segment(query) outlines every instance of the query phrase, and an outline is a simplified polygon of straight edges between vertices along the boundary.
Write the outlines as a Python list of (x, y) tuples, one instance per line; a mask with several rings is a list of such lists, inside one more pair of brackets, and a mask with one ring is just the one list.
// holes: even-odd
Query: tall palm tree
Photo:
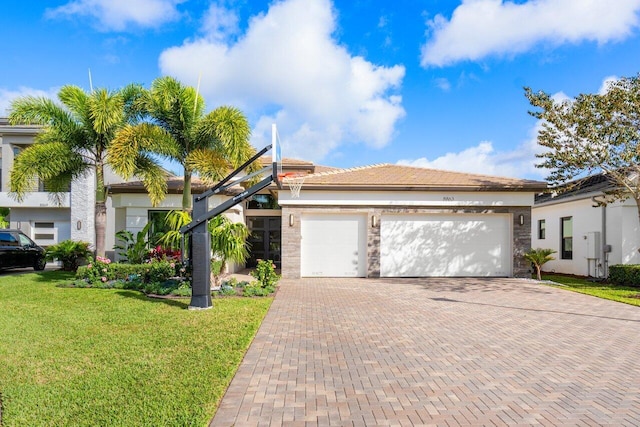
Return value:
[[(76, 86), (69, 85), (61, 88), (58, 94), (59, 103), (43, 97), (22, 97), (13, 101), (10, 108), (9, 121), (13, 124), (37, 124), (43, 126), (43, 131), (36, 136), (36, 142), (16, 156), (10, 178), (11, 191), (17, 200), (22, 200), (36, 178), (46, 182), (49, 191), (58, 194), (67, 190), (72, 181), (91, 171), (95, 171), (95, 243), (97, 256), (105, 256), (106, 202), (107, 191), (104, 182), (104, 167), (112, 161), (113, 157), (108, 155), (115, 133), (128, 123), (132, 123), (139, 115), (136, 100), (142, 95), (142, 88), (137, 85), (130, 85), (118, 91), (99, 89), (88, 93)], [(135, 175), (143, 180), (154, 201), (160, 200), (167, 191), (163, 170), (144, 153), (132, 153), (130, 161)]]
[(192, 207), (191, 180), (196, 171), (202, 179), (213, 182), (227, 175), (230, 167), (238, 167), (254, 154), (254, 148), (249, 144), (250, 127), (246, 118), (238, 108), (226, 106), (220, 107), (206, 114), (204, 100), (193, 87), (185, 86), (172, 77), (165, 76), (154, 80), (150, 89), (146, 91), (140, 100), (139, 105), (149, 119), (145, 122), (124, 127), (116, 136), (110, 153), (116, 171), (126, 177), (132, 176), (135, 170), (134, 155), (138, 153), (145, 153), (150, 156), (159, 155), (177, 162), (184, 168), (184, 186), (182, 204), (183, 211), (190, 211)]

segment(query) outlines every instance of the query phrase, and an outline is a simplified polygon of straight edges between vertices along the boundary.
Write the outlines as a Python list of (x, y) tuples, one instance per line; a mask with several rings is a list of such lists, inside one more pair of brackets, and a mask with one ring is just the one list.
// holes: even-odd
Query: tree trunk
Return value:
[(539, 265), (535, 265), (537, 274), (537, 280), (541, 281), (541, 266)]
[(96, 256), (105, 257), (105, 246), (106, 224), (106, 190), (104, 184), (104, 172), (102, 163), (97, 163), (96, 166), (95, 215), (95, 234)]
[(184, 183), (182, 203), (182, 207), (183, 211), (190, 212), (192, 211), (192, 203), (191, 182), (192, 174), (191, 170), (185, 168), (184, 173)]
[(96, 202), (95, 209), (95, 228), (96, 250), (96, 255), (98, 256), (105, 257), (105, 247), (106, 225), (106, 206), (105, 202)]

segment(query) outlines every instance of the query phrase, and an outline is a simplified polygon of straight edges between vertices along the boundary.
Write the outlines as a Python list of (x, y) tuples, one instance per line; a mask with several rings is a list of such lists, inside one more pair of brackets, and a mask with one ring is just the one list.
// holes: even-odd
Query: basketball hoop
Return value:
[(300, 192), (306, 177), (305, 175), (292, 173), (287, 173), (283, 174), (279, 174), (278, 176), (282, 183), (288, 185), (291, 193), (291, 198), (299, 198)]

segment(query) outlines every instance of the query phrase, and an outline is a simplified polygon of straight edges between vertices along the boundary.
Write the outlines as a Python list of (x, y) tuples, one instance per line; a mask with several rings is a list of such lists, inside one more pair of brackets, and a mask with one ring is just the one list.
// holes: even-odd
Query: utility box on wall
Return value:
[(602, 249), (600, 241), (600, 232), (589, 232), (585, 235), (587, 242), (587, 259), (600, 259), (601, 255)]

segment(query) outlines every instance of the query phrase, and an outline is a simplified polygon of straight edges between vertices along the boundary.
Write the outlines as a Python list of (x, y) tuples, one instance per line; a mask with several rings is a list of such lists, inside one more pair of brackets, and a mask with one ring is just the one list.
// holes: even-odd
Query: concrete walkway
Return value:
[(640, 308), (539, 285), (535, 282), (515, 279), (305, 279), (294, 281), (284, 281), (269, 312), (212, 421), (211, 426), (300, 425), (447, 425), (585, 425), (640, 426)]

